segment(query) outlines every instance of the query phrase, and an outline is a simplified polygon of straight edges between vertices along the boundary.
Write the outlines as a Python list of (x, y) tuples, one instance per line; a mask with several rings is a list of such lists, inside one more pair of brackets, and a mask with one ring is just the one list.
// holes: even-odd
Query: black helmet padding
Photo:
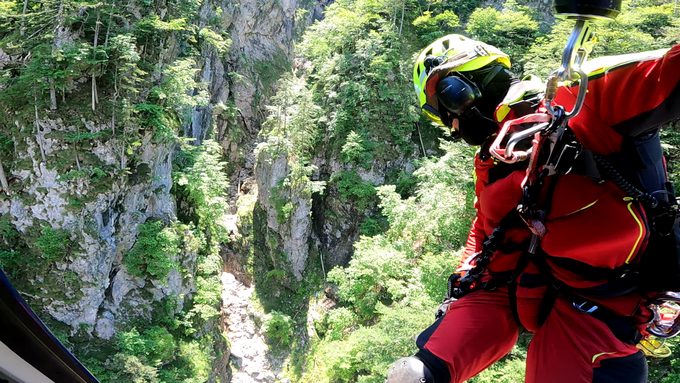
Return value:
[(477, 100), (481, 97), (481, 93), (476, 85), (462, 77), (451, 75), (439, 81), (436, 87), (437, 97), (440, 103), (449, 111), (456, 115), (460, 115), (471, 109)]
[(553, 7), (555, 14), (558, 16), (570, 18), (599, 19), (613, 19), (617, 17), (621, 10), (622, 0), (554, 0)]

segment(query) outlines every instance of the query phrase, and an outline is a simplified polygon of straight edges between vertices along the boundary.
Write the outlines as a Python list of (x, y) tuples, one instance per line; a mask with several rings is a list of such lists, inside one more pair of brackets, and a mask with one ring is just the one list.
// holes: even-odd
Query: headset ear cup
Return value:
[(436, 88), (436, 93), (438, 101), (450, 112), (457, 115), (463, 114), (472, 108), (479, 99), (481, 99), (482, 95), (478, 87), (472, 82), (461, 76), (452, 75), (438, 81)]

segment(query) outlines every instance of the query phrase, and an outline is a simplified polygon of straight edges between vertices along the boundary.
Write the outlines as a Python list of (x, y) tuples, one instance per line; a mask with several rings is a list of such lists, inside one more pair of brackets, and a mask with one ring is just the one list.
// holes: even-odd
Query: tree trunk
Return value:
[(402, 6), (402, 10), (401, 21), (399, 31), (399, 37), (401, 37), (402, 29), (404, 20), (405, 6), (405, 0), (403, 0)]
[(423, 142), (422, 137), (419, 126), (419, 124), (418, 122), (414, 122), (415, 125), (417, 129), (423, 153), (423, 157), (426, 157), (427, 155)]
[(24, 36), (25, 32), (25, 16), (27, 11), (28, 1), (29, 0), (24, 0), (22, 15), (21, 22), (20, 31), (20, 35), (23, 36)]
[(57, 15), (58, 25), (57, 27), (61, 26), (61, 25), (63, 22), (63, 11), (64, 1), (62, 0), (59, 6)]
[(112, 136), (115, 136), (115, 115), (117, 103), (117, 99), (119, 95), (118, 84), (118, 68), (117, 65), (114, 71), (114, 83), (113, 81), (114, 89), (113, 99), (112, 118), (111, 122), (112, 130)]
[[(65, 0), (61, 0), (56, 17), (57, 25), (54, 30), (54, 35), (52, 49), (52, 54), (53, 56), (57, 47), (57, 39), (58, 33), (64, 21), (63, 15), (64, 1)], [(57, 105), (56, 88), (54, 78), (49, 78), (50, 92), (50, 100), (51, 102), (50, 107), (53, 111), (57, 109)], [(37, 109), (36, 111), (36, 117), (37, 115)]]
[(0, 161), (0, 184), (7, 195), (8, 193), (9, 195), (9, 188), (8, 183), (1, 160)]
[(40, 126), (39, 119), (37, 103), (38, 103), (36, 94), (35, 96), (34, 94), (34, 101), (35, 119), (36, 137), (36, 141), (38, 145), (40, 150), (41, 156), (43, 162), (46, 162), (46, 157), (43, 146)]
[[(101, 14), (99, 10), (97, 12), (97, 19), (95, 25), (95, 31), (93, 47), (93, 60), (97, 61), (97, 53), (99, 33), (100, 18)], [(92, 77), (92, 110), (95, 111), (96, 109), (96, 105), (98, 102), (98, 97), (96, 81), (96, 72), (97, 71), (93, 70)]]
[(116, 3), (114, 0), (111, 5), (112, 8), (110, 13), (109, 14), (109, 20), (107, 26), (107, 30), (106, 32), (104, 45), (106, 49), (108, 46), (109, 39), (110, 35), (110, 31), (113, 17), (113, 14), (116, 9)]
[(123, 140), (123, 144), (121, 146), (121, 151), (120, 158), (121, 156), (120, 169), (120, 177), (121, 187), (124, 183), (126, 174), (125, 170), (126, 164), (125, 149), (125, 145)]
[(56, 110), (57, 108), (57, 100), (55, 82), (53, 78), (49, 78), (50, 90), (50, 109), (52, 110)]
[(115, 107), (112, 113), (111, 123), (112, 129), (112, 136), (115, 136), (115, 125), (116, 121), (115, 116)]
[(94, 73), (93, 72), (91, 80), (92, 84), (91, 90), (92, 96), (91, 107), (94, 112), (96, 109), (97, 97), (97, 93), (96, 78)]
[(77, 126), (76, 131), (77, 138), (78, 139), (74, 140), (74, 151), (76, 163), (78, 170), (81, 170), (81, 166), (79, 161), (77, 144), (79, 137), (79, 129)]
[(109, 21), (107, 26), (107, 30), (105, 36), (105, 40), (104, 44), (105, 48), (108, 47), (108, 43), (109, 41), (111, 24), (112, 20), (112, 16), (110, 16)]

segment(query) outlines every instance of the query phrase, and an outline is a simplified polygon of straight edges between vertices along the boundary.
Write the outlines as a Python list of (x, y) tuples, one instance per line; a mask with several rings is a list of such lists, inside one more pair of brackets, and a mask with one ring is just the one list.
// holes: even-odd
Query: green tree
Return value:
[(502, 12), (492, 8), (479, 8), (472, 13), (466, 27), (466, 32), (473, 38), (500, 48), (511, 57), (512, 69), (518, 73), (523, 73), (525, 61), (523, 55), (526, 51), (536, 40), (540, 35), (537, 22), (522, 8), (513, 9), (511, 2), (507, 2)]
[(417, 17), (412, 23), (416, 28), (416, 32), (420, 37), (422, 43), (426, 45), (439, 38), (456, 31), (460, 26), (460, 21), (458, 17), (454, 12), (448, 10), (434, 16), (431, 11), (425, 11), (422, 16)]
[(175, 259), (180, 252), (179, 245), (179, 238), (173, 227), (164, 227), (163, 221), (148, 221), (136, 227), (139, 232), (136, 243), (123, 259), (129, 273), (139, 277), (148, 277), (164, 281), (167, 277), (168, 272), (176, 266)]
[(221, 154), (222, 148), (218, 143), (212, 140), (205, 140), (200, 147), (185, 146), (181, 158), (178, 159), (179, 169), (173, 173), (174, 182), (179, 186), (178, 194), (194, 206), (196, 212), (195, 223), (201, 232), (208, 237), (210, 246), (216, 246), (218, 243), (228, 241), (228, 234), (224, 224), (224, 220), (228, 204), (226, 199), (229, 183), (225, 173), (227, 164), (222, 161)]

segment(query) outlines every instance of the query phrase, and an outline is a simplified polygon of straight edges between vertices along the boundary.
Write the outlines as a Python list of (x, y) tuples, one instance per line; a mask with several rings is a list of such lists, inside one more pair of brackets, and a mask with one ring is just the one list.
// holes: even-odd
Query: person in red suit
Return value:
[[(510, 71), (509, 57), (495, 47), (457, 35), (449, 35), (424, 48), (414, 68), (414, 82), (423, 112), (433, 120), (456, 131), (467, 144), (481, 146), (475, 157), (475, 215), (458, 272), (461, 277), (475, 270), (483, 251), (492, 254), (479, 278), (445, 308), (437, 321), (417, 337), (418, 354), (395, 362), (388, 371), (387, 383), (433, 382), (465, 382), (507, 354), (517, 341), (520, 325), (534, 333), (527, 353), (526, 383), (647, 382), (647, 364), (637, 345), (647, 335), (646, 328), (652, 317), (647, 295), (628, 274), (640, 261), (649, 245), (653, 223), (642, 202), (609, 180), (591, 176), (583, 164), (574, 166), (574, 171), (545, 178), (538, 189), (537, 205), (543, 215), (539, 246), (528, 254), (533, 232), (515, 212), (523, 197), (529, 160), (508, 164), (496, 160), (488, 151), (505, 121), (545, 110), (541, 82), (529, 76), (520, 82)], [(672, 49), (595, 59), (583, 65), (589, 76), (587, 96), (582, 111), (568, 123), (574, 139), (587, 152), (608, 160), (629, 183), (652, 193), (666, 189), (667, 177), (659, 140), (659, 126), (680, 116), (680, 44)], [(554, 101), (568, 110), (575, 104), (579, 83), (560, 86)], [(485, 250), (484, 245), (496, 241), (494, 247)]]

